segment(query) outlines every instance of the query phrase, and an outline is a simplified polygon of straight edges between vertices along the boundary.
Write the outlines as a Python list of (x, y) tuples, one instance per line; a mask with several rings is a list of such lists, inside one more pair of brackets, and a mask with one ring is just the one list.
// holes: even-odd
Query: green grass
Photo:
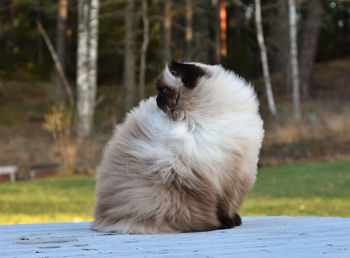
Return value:
[[(248, 196), (240, 212), (241, 216), (266, 216), (271, 215), (310, 216), (335, 216), (350, 217), (350, 162), (335, 162), (333, 163), (320, 163), (296, 164), (277, 167), (267, 167), (259, 170), (258, 179), (254, 188)], [(64, 222), (92, 220), (92, 216), (94, 201), (94, 188), (95, 182), (92, 177), (74, 177), (70, 178), (62, 178), (33, 181), (19, 182), (12, 184), (0, 183), (0, 224), (34, 223), (45, 222)]]
[(333, 163), (319, 163), (297, 164), (274, 167), (268, 167), (260, 169), (258, 176), (257, 182), (253, 190), (249, 194), (241, 210), (241, 215), (246, 216), (270, 216), (274, 215), (305, 216), (333, 216), (350, 217), (350, 162), (335, 162)]
[(11, 184), (0, 184), (0, 224), (8, 224), (31, 223), (84, 221), (92, 219), (92, 215), (95, 196), (95, 180), (91, 177), (75, 177), (71, 178), (63, 178), (18, 182)]

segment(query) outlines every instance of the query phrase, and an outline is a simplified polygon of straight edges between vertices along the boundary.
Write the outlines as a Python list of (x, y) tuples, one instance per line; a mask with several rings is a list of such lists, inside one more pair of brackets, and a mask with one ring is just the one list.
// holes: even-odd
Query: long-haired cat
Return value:
[(241, 224), (241, 218), (237, 213), (247, 193), (252, 187), (256, 179), (258, 156), (264, 134), (263, 123), (258, 112), (258, 102), (252, 86), (240, 77), (218, 65), (207, 65), (199, 63), (179, 63), (172, 61), (157, 79), (156, 85), (159, 95), (143, 101), (127, 115), (123, 123), (117, 125), (113, 136), (106, 146), (101, 164), (98, 168), (96, 193), (95, 218), (91, 228), (98, 231), (136, 234), (141, 233), (164, 233), (202, 231), (234, 227)]

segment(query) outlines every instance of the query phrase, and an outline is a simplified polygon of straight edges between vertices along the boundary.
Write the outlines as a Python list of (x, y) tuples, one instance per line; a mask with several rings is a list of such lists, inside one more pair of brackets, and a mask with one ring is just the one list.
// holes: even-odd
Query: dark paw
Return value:
[(236, 213), (232, 216), (234, 217), (229, 217), (222, 214), (217, 214), (219, 215), (218, 218), (220, 222), (220, 228), (223, 229), (227, 229), (232, 228), (236, 226), (240, 226), (242, 223), (241, 217), (240, 217), (238, 213)]
[(227, 229), (232, 228), (236, 225), (234, 225), (234, 221), (230, 218), (228, 217), (224, 217), (226, 218), (221, 218), (220, 221), (221, 227), (219, 228), (223, 229)]
[(237, 213), (235, 213), (233, 217), (233, 222), (234, 226), (239, 226), (243, 223), (242, 222), (240, 215)]

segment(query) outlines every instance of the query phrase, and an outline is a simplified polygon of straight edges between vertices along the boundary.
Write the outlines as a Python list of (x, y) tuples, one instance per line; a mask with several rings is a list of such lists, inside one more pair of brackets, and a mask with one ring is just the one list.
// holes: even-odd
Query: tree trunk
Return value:
[(78, 38), (77, 61), (77, 83), (78, 99), (77, 103), (78, 115), (78, 137), (87, 137), (91, 134), (93, 122), (93, 117), (95, 105), (96, 85), (97, 63), (96, 65), (97, 57), (98, 27), (98, 18), (99, 0), (78, 0)]
[(303, 35), (301, 51), (300, 62), (300, 77), (302, 93), (303, 97), (308, 97), (310, 92), (309, 92), (312, 79), (312, 74), (314, 66), (316, 53), (318, 44), (318, 38), (322, 23), (323, 11), (323, 6), (320, 0), (310, 0), (308, 8), (308, 16), (306, 22), (305, 29)]
[(89, 90), (89, 129), (87, 132), (89, 136), (92, 129), (94, 113), (95, 109), (96, 98), (97, 84), (97, 75), (98, 67), (97, 69), (98, 49), (98, 36), (99, 14), (99, 0), (90, 0), (90, 4), (89, 27), (89, 43), (88, 41), (89, 51), (88, 53), (89, 57), (89, 72), (88, 76)]
[[(284, 90), (288, 93), (291, 92), (290, 65), (289, 59), (290, 57), (289, 42), (289, 31), (288, 8), (288, 0), (277, 0), (276, 3), (276, 7), (277, 17), (271, 21), (269, 25), (270, 37), (269, 43), (270, 45), (270, 49), (274, 49), (277, 51), (273, 51), (269, 60), (270, 62), (270, 73), (282, 72), (285, 88)], [(269, 48), (269, 45), (266, 46)]]
[(129, 0), (126, 5), (125, 14), (125, 31), (124, 54), (124, 91), (125, 95), (124, 102), (124, 111), (126, 112), (130, 110), (134, 105), (135, 85), (135, 56), (133, 50), (134, 39), (133, 24), (134, 17), (133, 16), (134, 4), (134, 0)]
[(57, 74), (59, 75), (62, 82), (65, 88), (68, 97), (69, 103), (72, 107), (74, 103), (74, 99), (72, 89), (69, 83), (61, 64), (56, 53), (52, 43), (51, 42), (47, 34), (39, 20), (36, 20), (38, 30), (42, 35), (48, 48), (52, 58), (56, 67)]
[(300, 87), (299, 78), (298, 61), (297, 38), (297, 24), (296, 15), (295, 4), (294, 0), (288, 0), (289, 17), (290, 51), (290, 56), (292, 87), (293, 117), (296, 122), (299, 122), (301, 118), (300, 103)]
[(84, 137), (88, 135), (90, 131), (89, 110), (89, 92), (88, 73), (89, 69), (88, 64), (88, 17), (89, 9), (88, 0), (78, 0), (78, 33), (77, 64), (77, 100), (78, 122), (78, 133), (77, 131), (79, 137)]
[(220, 0), (213, 0), (213, 7), (216, 14), (215, 17), (215, 24), (214, 28), (215, 38), (215, 56), (214, 54), (215, 63), (219, 64), (221, 62), (221, 58), (220, 49), (221, 49), (220, 44), (220, 20), (221, 22), (220, 15)]
[(265, 84), (268, 103), (269, 109), (272, 115), (276, 118), (277, 118), (277, 113), (274, 100), (271, 83), (269, 71), (268, 61), (265, 43), (264, 40), (262, 24), (261, 17), (261, 5), (260, 0), (255, 0), (255, 19), (257, 31), (257, 37), (260, 50), (263, 73)]
[(171, 5), (171, 0), (164, 0), (164, 28), (163, 26), (164, 33), (164, 63), (168, 63), (172, 59), (171, 48), (171, 38), (172, 24)]
[(211, 33), (213, 32), (213, 26), (215, 23), (212, 18), (213, 12), (212, 8), (208, 8), (210, 3), (203, 2), (207, 4), (206, 8), (202, 8), (202, 6), (198, 5), (198, 11), (199, 11), (198, 15), (203, 16), (198, 25), (197, 29), (199, 33), (195, 36), (193, 35), (192, 47), (191, 54), (191, 61), (197, 61), (205, 63), (212, 63), (209, 58), (213, 53), (212, 48), (213, 50), (214, 43), (212, 39)]
[[(39, 29), (37, 27), (37, 60), (38, 64), (42, 65), (43, 63), (43, 44)], [(41, 5), (41, 1), (37, 1), (36, 6), (37, 20), (41, 23), (42, 18), (42, 14), (40, 9)], [(1, 45), (0, 47), (0, 56), (1, 54)]]
[(192, 0), (186, 0), (186, 13), (185, 36), (185, 58), (187, 61), (191, 61), (192, 59), (192, 51), (193, 31), (193, 11)]
[[(56, 52), (59, 60), (61, 64), (63, 71), (65, 68), (65, 42), (66, 28), (67, 14), (68, 4), (68, 0), (59, 0), (59, 4), (57, 17), (56, 28)], [(61, 103), (64, 99), (63, 88), (63, 84), (59, 75), (56, 72), (55, 85), (55, 97), (56, 103)]]
[(220, 14), (219, 12), (220, 18), (220, 53), (221, 57), (226, 57), (227, 55), (227, 20), (226, 5), (225, 0), (220, 0)]
[(141, 50), (140, 64), (139, 91), (139, 98), (142, 99), (145, 97), (145, 83), (146, 63), (147, 52), (149, 41), (149, 26), (148, 11), (148, 7), (147, 0), (143, 0), (145, 1), (142, 1), (142, 10), (143, 30), (143, 40)]

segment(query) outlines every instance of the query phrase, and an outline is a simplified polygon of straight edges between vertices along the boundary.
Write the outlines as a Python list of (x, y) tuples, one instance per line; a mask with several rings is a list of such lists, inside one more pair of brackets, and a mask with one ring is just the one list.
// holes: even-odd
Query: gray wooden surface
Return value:
[(242, 226), (233, 229), (196, 233), (155, 235), (129, 235), (107, 234), (91, 231), (88, 222), (78, 223), (33, 224), (21, 225), (10, 225), (0, 226), (0, 257), (100, 257), (104, 256), (115, 257), (250, 257), (344, 257), (350, 257), (350, 218), (310, 217), (244, 217)]

